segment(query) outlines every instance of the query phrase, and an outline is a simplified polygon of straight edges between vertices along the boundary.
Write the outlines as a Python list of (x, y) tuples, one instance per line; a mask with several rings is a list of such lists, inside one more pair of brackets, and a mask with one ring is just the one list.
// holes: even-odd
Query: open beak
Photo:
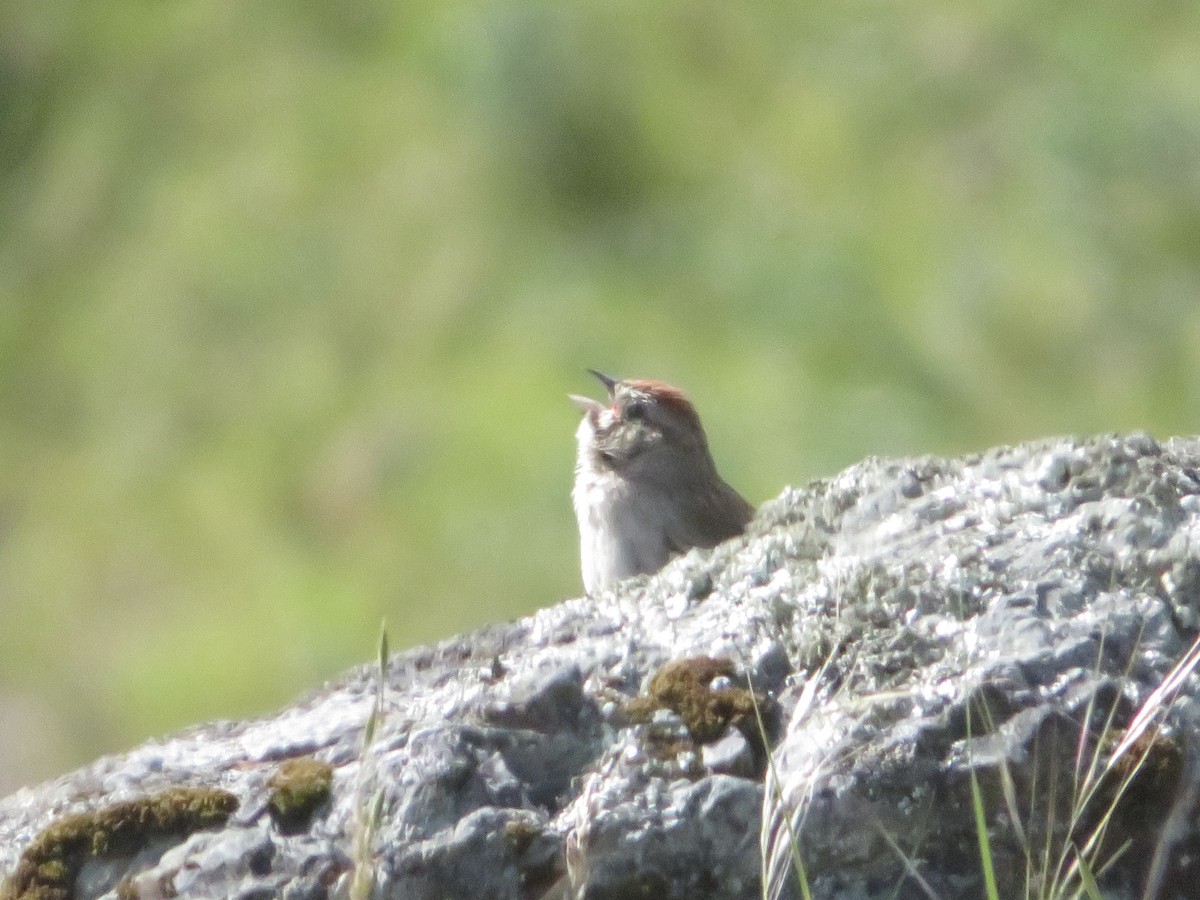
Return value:
[(567, 397), (586, 414), (594, 418), (602, 411), (606, 408), (605, 405), (591, 398), (570, 394)]
[[(608, 405), (587, 397), (569, 394), (569, 399), (596, 423), (598, 415), (610, 407)], [(616, 386), (620, 380), (591, 369), (586, 370), (601, 382), (607, 391), (611, 402)]]
[(620, 380), (604, 374), (592, 369), (587, 369), (588, 373), (595, 377), (603, 384), (607, 391), (611, 399), (612, 396), (619, 381)]

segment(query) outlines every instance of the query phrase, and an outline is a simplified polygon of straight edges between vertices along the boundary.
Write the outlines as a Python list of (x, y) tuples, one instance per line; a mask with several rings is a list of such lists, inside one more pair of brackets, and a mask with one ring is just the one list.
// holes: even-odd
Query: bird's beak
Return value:
[[(607, 405), (591, 398), (569, 394), (569, 399), (589, 417), (594, 425), (597, 421), (600, 414), (608, 409)], [(619, 380), (603, 374), (595, 370), (589, 369), (587, 371), (601, 382), (607, 390), (611, 402), (614, 395), (615, 388)]]
[(614, 394), (616, 386), (620, 380), (591, 369), (586, 370), (603, 384), (611, 398)]
[(594, 419), (599, 413), (605, 409), (604, 405), (594, 399), (577, 395), (569, 394), (568, 398), (586, 414), (590, 416)]

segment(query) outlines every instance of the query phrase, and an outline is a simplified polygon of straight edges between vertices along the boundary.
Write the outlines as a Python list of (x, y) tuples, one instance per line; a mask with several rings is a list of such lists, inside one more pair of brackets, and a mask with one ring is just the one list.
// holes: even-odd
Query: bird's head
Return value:
[(582, 463), (585, 455), (593, 465), (630, 477), (654, 473), (660, 476), (673, 475), (673, 480), (691, 475), (693, 470), (707, 471), (712, 465), (706, 436), (695, 408), (683, 392), (674, 386), (655, 380), (619, 380), (592, 370), (588, 371), (604, 385), (608, 395), (606, 403), (572, 394), (569, 398), (585, 413), (577, 434)]

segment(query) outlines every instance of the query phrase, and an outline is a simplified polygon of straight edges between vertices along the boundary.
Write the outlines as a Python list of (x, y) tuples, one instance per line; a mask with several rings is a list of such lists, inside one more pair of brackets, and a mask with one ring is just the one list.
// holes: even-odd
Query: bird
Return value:
[(607, 391), (607, 403), (576, 395), (567, 395), (584, 413), (576, 433), (577, 455), (572, 498), (580, 535), (582, 577), (586, 592), (592, 596), (631, 576), (658, 572), (670, 559), (694, 547), (709, 548), (743, 532), (756, 509), (718, 474), (701, 421), (692, 403), (680, 389), (662, 381), (646, 379), (622, 380), (588, 369)]

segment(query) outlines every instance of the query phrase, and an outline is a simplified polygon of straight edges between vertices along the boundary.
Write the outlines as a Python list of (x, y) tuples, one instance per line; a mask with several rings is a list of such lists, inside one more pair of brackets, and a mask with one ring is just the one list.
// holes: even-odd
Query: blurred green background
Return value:
[(957, 453), (1049, 434), (1145, 428), (1160, 436), (1196, 431), (1200, 397), (1200, 5), (1188, 2), (735, 4), (710, 0), (562, 0), (53, 3), (7, 0), (0, 13), (0, 793), (199, 720), (264, 713), (372, 654), (383, 615), (397, 648), (521, 614), (579, 593), (575, 527), (569, 501), (577, 413), (563, 395), (597, 391), (583, 367), (674, 381), (692, 393), (725, 476), (755, 502), (874, 454)]

